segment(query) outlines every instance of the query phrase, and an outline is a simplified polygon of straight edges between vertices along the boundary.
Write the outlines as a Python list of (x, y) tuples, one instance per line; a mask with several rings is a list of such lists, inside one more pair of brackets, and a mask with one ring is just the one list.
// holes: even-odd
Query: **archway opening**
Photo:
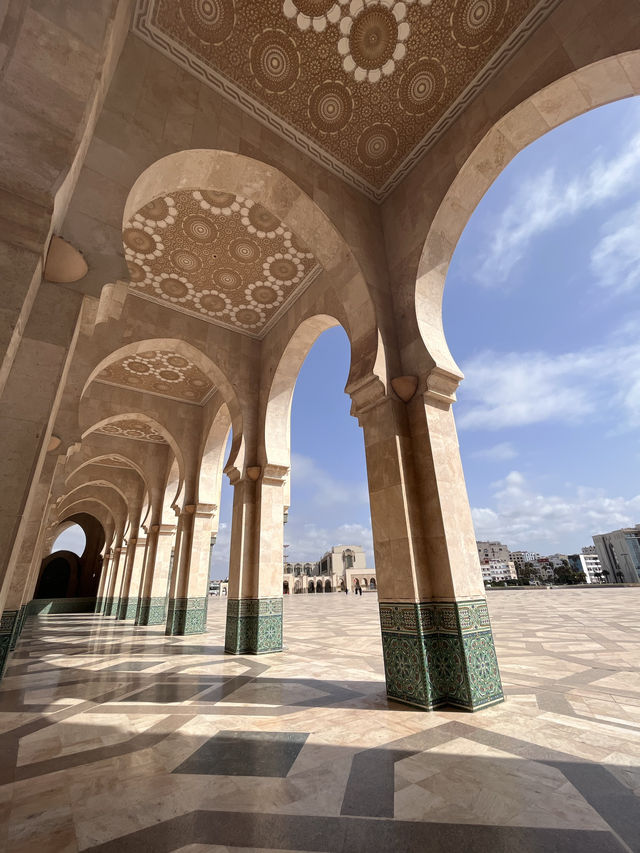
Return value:
[(640, 98), (631, 98), (594, 109), (543, 135), (518, 154), (497, 177), (471, 215), (455, 249), (447, 274), (443, 312), (449, 347), (466, 377), (459, 390), (455, 413), (477, 540), (484, 546), (503, 544), (506, 553), (480, 554), (486, 585), (598, 582), (604, 578), (612, 583), (640, 581), (640, 559), (620, 559), (608, 566), (600, 535), (637, 525), (637, 483), (640, 466), (636, 452), (640, 355), (637, 298), (640, 287), (640, 196)]
[(82, 556), (85, 549), (87, 540), (86, 535), (82, 527), (76, 523), (72, 523), (59, 533), (52, 545), (50, 553), (54, 553), (57, 551), (69, 551), (79, 557)]

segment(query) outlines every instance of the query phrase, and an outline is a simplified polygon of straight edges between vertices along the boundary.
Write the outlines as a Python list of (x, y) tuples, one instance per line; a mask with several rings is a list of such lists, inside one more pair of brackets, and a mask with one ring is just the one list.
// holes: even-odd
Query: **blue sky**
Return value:
[[(640, 99), (633, 98), (597, 109), (547, 134), (520, 153), (493, 184), (471, 218), (459, 242), (447, 278), (444, 301), (445, 328), (452, 353), (465, 374), (454, 409), (477, 538), (499, 539), (514, 549), (572, 553), (591, 541), (592, 534), (640, 522), (640, 141)], [(349, 415), (350, 401), (343, 391), (348, 374), (349, 343), (340, 327), (322, 334), (301, 369), (293, 400), (291, 508), (285, 534), (290, 561), (317, 559), (333, 544), (361, 544), (373, 560), (362, 434), (356, 420)], [(219, 535), (212, 563), (212, 577), (227, 575), (232, 490), (224, 477)]]

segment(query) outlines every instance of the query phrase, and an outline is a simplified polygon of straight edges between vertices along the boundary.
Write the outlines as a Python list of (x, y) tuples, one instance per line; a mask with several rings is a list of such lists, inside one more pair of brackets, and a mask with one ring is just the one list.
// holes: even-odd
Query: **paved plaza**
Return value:
[(339, 594), (285, 597), (285, 653), (237, 658), (223, 654), (226, 600), (212, 598), (209, 603), (208, 634), (166, 638), (161, 628), (139, 628), (99, 616), (53, 616), (30, 620), (0, 687), (1, 849), (11, 851), (181, 851), (414, 851), (601, 853), (640, 850), (640, 589), (495, 591), (488, 596), (507, 702), (474, 714), (458, 711), (424, 712), (386, 700), (376, 596)]

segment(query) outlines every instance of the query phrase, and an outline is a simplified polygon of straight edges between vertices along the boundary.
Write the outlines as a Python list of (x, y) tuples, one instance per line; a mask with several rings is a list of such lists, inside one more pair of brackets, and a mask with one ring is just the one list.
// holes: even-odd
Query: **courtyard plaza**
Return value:
[(387, 699), (376, 595), (285, 596), (285, 651), (256, 657), (223, 654), (226, 598), (209, 598), (207, 634), (165, 637), (164, 626), (143, 627), (97, 615), (44, 616), (28, 620), (0, 688), (1, 849), (16, 853), (72, 851), (270, 851), (528, 851), (598, 853), (640, 850), (640, 629), (637, 618), (640, 589), (491, 591), (487, 597), (507, 701), (474, 714), (452, 709), (427, 713)]

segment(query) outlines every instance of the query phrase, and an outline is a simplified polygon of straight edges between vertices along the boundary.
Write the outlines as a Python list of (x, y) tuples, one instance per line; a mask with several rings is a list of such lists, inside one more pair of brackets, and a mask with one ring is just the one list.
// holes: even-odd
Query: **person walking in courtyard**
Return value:
[(355, 585), (355, 589), (354, 591), (356, 595), (362, 595), (362, 589), (360, 585), (359, 580), (356, 579)]

